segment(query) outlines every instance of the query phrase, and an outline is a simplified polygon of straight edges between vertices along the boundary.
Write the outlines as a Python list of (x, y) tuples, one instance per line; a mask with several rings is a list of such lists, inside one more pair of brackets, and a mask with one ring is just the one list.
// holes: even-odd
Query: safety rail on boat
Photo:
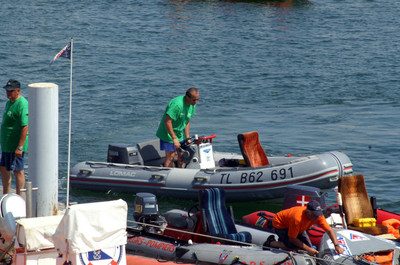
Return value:
[[(150, 170), (169, 170), (173, 169), (161, 166), (134, 165), (117, 163), (103, 162), (86, 161), (85, 163), (93, 167), (113, 167), (111, 166), (122, 168), (136, 168)], [(215, 167), (217, 168), (212, 168), (200, 169), (208, 174), (213, 174), (220, 171), (232, 170), (233, 171), (243, 170), (248, 167)], [(318, 158), (314, 155), (309, 155), (307, 156), (302, 156), (290, 161), (284, 163), (280, 163), (270, 164), (264, 167), (272, 167), (290, 164), (296, 163), (302, 160), (310, 160)], [(82, 169), (78, 172), (85, 175), (89, 175), (95, 172), (90, 169)], [(200, 137), (202, 138), (211, 139), (216, 136), (212, 135), (207, 137)], [(352, 167), (352, 164), (348, 164), (344, 167), (348, 168)]]
[(197, 146), (201, 145), (200, 144), (200, 143), (204, 142), (208, 142), (205, 140), (209, 140), (210, 143), (212, 143), (212, 139), (216, 137), (216, 135), (214, 134), (209, 136), (203, 137), (198, 137), (197, 140)]
[(169, 170), (173, 168), (162, 167), (160, 166), (155, 166), (137, 165), (133, 165), (116, 163), (102, 162), (100, 162), (86, 161), (86, 164), (93, 166), (99, 166), (108, 167), (112, 166), (124, 168), (141, 168), (151, 170)]
[[(151, 171), (170, 170), (174, 168), (170, 168), (159, 166), (134, 165), (122, 164), (118, 163), (100, 162), (86, 161), (86, 164), (94, 168), (99, 167), (99, 168), (104, 167), (111, 167), (139, 169), (143, 169)], [(214, 174), (221, 171), (236, 171), (247, 170), (247, 167), (218, 167), (214, 168), (199, 169), (203, 172), (209, 174)], [(85, 175), (91, 175), (96, 171), (93, 169), (87, 168), (79, 169), (79, 173)], [(273, 167), (283, 165), (291, 164), (299, 161), (299, 159), (294, 160), (287, 163), (271, 164), (264, 167)], [(303, 157), (300, 159), (312, 159), (309, 157)]]
[[(206, 238), (213, 239), (220, 241), (237, 244), (237, 245), (248, 246), (256, 246), (256, 244), (252, 243), (248, 243), (231, 239), (213, 236), (194, 232), (186, 231), (169, 227), (162, 227), (163, 228), (163, 229), (182, 233), (186, 233), (186, 234), (198, 236)], [(145, 223), (136, 221), (128, 220), (127, 221), (128, 225), (130, 223), (146, 227), (146, 226), (150, 227), (159, 228), (161, 227), (160, 225)], [(127, 226), (127, 231), (133, 231), (142, 232), (142, 230), (134, 226)]]

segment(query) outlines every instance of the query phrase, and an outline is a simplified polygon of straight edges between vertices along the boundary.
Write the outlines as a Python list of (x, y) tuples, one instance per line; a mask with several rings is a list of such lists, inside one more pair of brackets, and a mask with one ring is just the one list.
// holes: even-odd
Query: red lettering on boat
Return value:
[(134, 238), (129, 238), (128, 241), (133, 244), (140, 245), (142, 245), (143, 244), (144, 238), (140, 237), (132, 237)]

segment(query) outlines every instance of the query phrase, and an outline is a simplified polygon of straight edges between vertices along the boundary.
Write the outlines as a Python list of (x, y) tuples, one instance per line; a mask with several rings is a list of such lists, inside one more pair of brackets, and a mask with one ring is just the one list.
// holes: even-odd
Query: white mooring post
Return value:
[(38, 217), (45, 216), (56, 215), (58, 211), (58, 117), (58, 85), (51, 83), (34, 83), (29, 85), (28, 93), (29, 109), (29, 147), (28, 151), (29, 165), (28, 171), (30, 180), (33, 187), (39, 189), (33, 195), (33, 215)]

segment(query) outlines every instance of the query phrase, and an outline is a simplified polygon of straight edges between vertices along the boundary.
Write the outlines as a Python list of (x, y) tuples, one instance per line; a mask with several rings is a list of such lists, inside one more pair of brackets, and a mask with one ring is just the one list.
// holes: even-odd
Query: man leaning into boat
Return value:
[(199, 99), (199, 91), (195, 88), (189, 88), (184, 96), (179, 96), (171, 100), (167, 106), (163, 116), (161, 120), (156, 134), (159, 139), (160, 137), (160, 149), (165, 151), (166, 155), (164, 166), (167, 167), (173, 167), (176, 154), (178, 151), (178, 160), (179, 162), (181, 153), (179, 149), (182, 143), (185, 139), (190, 137), (190, 120), (196, 111), (196, 104)]
[(273, 221), (274, 232), (279, 236), (279, 241), (275, 241), (274, 237), (270, 236), (266, 241), (265, 245), (272, 247), (288, 250), (299, 249), (305, 250), (310, 255), (314, 255), (319, 254), (317, 250), (313, 248), (310, 240), (306, 232), (312, 225), (316, 224), (322, 228), (328, 234), (334, 245), (335, 249), (335, 253), (340, 254), (345, 250), (339, 246), (337, 238), (332, 229), (327, 222), (323, 214), (322, 209), (318, 201), (311, 201), (305, 206), (298, 206), (283, 210), (279, 212), (274, 216)]

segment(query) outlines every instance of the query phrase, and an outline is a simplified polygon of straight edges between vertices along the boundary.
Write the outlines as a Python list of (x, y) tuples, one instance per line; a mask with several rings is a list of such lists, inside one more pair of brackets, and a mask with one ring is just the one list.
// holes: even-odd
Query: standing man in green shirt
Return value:
[(164, 165), (166, 167), (172, 167), (177, 150), (178, 152), (178, 160), (180, 156), (179, 148), (185, 139), (190, 137), (190, 120), (196, 111), (196, 106), (195, 106), (199, 99), (199, 91), (195, 88), (189, 88), (184, 96), (179, 96), (171, 100), (168, 105), (160, 122), (156, 135), (160, 140), (160, 149), (166, 151), (166, 157)]
[(1, 147), (2, 151), (0, 163), (0, 171), (2, 179), (3, 189), (3, 194), (9, 193), (12, 179), (11, 171), (13, 171), (16, 181), (16, 193), (21, 195), (21, 189), (23, 189), (25, 184), (24, 165), (24, 155), (28, 148), (28, 127), (29, 123), (28, 118), (28, 102), (20, 93), (20, 83), (16, 80), (10, 79), (4, 87), (8, 98), (2, 120), (1, 127)]

